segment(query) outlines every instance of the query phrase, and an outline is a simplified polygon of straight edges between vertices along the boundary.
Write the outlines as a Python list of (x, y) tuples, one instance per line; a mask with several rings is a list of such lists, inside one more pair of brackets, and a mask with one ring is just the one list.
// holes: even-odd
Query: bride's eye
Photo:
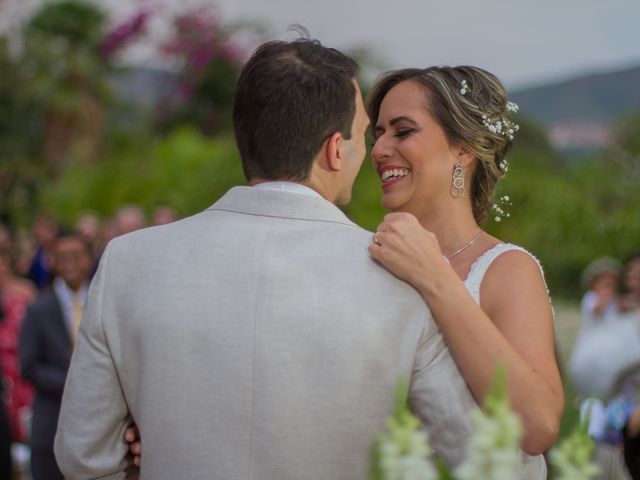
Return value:
[(415, 131), (414, 129), (403, 129), (396, 132), (395, 137), (402, 139), (403, 139)]

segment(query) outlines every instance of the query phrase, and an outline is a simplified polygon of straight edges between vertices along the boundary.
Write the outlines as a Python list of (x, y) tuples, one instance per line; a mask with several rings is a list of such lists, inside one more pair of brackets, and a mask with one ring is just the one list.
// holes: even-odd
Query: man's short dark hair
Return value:
[(283, 179), (300, 181), (308, 178), (313, 160), (325, 140), (335, 132), (339, 132), (348, 140), (351, 136), (351, 127), (354, 119), (356, 91), (353, 83), (358, 69), (357, 63), (337, 50), (324, 47), (317, 40), (299, 39), (291, 42), (275, 41), (266, 43), (257, 49), (242, 70), (236, 88), (233, 117), (236, 141), (241, 155), (244, 172), (248, 180), (255, 177), (271, 180)]

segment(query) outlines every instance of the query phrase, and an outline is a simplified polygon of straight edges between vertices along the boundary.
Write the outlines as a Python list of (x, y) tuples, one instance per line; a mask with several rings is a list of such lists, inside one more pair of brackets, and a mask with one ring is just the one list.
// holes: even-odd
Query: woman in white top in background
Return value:
[(544, 478), (545, 467), (539, 455), (549, 449), (557, 437), (563, 406), (563, 389), (555, 355), (552, 309), (541, 269), (535, 258), (519, 247), (505, 243), (483, 231), (479, 225), (489, 213), (496, 184), (507, 171), (505, 157), (518, 128), (507, 116), (518, 107), (508, 101), (503, 86), (492, 74), (475, 67), (432, 67), (425, 69), (408, 69), (387, 73), (374, 87), (370, 96), (369, 111), (375, 142), (372, 152), (373, 162), (382, 182), (384, 207), (392, 211), (378, 228), (370, 248), (370, 254), (397, 276), (409, 282), (423, 295), (476, 399), (481, 402), (489, 388), (497, 365), (505, 362), (508, 367), (508, 390), (512, 408), (521, 418), (524, 430), (522, 449), (535, 458), (526, 458), (528, 478)]

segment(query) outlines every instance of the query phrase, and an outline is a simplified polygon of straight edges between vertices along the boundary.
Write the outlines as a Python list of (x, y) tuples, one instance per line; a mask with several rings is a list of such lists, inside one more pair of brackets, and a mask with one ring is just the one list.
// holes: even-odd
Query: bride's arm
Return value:
[(496, 366), (502, 362), (508, 364), (508, 389), (512, 407), (520, 416), (524, 426), (523, 449), (532, 456), (546, 451), (553, 443), (557, 435), (564, 402), (562, 386), (555, 357), (552, 316), (551, 308), (542, 276), (536, 262), (522, 251), (506, 252), (495, 260), (485, 276), (481, 289), (481, 309), (475, 302), (456, 273), (442, 256), (434, 235), (421, 228), (415, 218), (397, 214), (385, 222), (385, 230), (377, 236), (382, 246), (374, 244), (370, 247), (371, 254), (395, 274), (413, 285), (423, 295), (442, 331), (459, 366), (475, 397), (481, 401), (490, 387)]

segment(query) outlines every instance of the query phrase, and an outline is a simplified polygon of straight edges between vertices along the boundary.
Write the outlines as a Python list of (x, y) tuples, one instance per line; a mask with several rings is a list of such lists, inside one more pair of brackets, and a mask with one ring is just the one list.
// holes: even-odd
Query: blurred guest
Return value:
[[(3, 402), (0, 402), (0, 478), (5, 479), (10, 479), (12, 474), (11, 449), (11, 439), (9, 422)], [(3, 395), (3, 389), (2, 382), (0, 382), (0, 399)]]
[(83, 213), (78, 219), (76, 223), (76, 231), (82, 236), (84, 240), (91, 244), (94, 255), (100, 253), (104, 247), (102, 225), (98, 216), (93, 213)]
[(88, 280), (92, 266), (92, 256), (89, 244), (77, 233), (60, 234), (55, 244), (54, 253), (55, 271), (57, 275), (50, 290), (45, 291), (28, 309), (20, 339), (20, 356), (23, 377), (35, 387), (36, 397), (33, 407), (33, 413), (31, 437), (31, 466), (33, 480), (63, 480), (53, 453), (53, 446), (64, 385), (77, 330), (80, 322), (88, 290)]
[(29, 277), (36, 285), (40, 290), (48, 286), (53, 277), (51, 254), (51, 249), (58, 232), (58, 226), (52, 219), (44, 215), (40, 215), (35, 219), (33, 227), (33, 233), (37, 246), (29, 271)]
[(625, 269), (625, 285), (628, 293), (623, 297), (620, 303), (620, 307), (622, 311), (632, 311), (640, 309), (640, 251), (632, 255), (627, 261)]
[(0, 247), (0, 309), (3, 318), (0, 322), (0, 366), (4, 388), (4, 392), (13, 442), (26, 442), (27, 433), (24, 429), (22, 419), (26, 417), (31, 408), (32, 398), (32, 387), (21, 378), (18, 354), (19, 335), (27, 305), (33, 301), (37, 291), (34, 285), (29, 281), (16, 276), (13, 269), (13, 257), (11, 247)]
[[(624, 450), (625, 462), (634, 480), (640, 480), (640, 406), (640, 374), (636, 371), (635, 375), (630, 376), (629, 382), (633, 382), (634, 387), (633, 392), (635, 404), (635, 408), (625, 425)], [(629, 259), (626, 264), (625, 271), (625, 286), (628, 292), (621, 300), (620, 304), (622, 312), (628, 312), (640, 317), (640, 252), (636, 252)]]
[(146, 227), (146, 219), (144, 213), (140, 207), (135, 205), (127, 205), (118, 210), (115, 216), (116, 226), (116, 235), (118, 236), (126, 234)]
[(2, 224), (0, 224), (0, 249), (5, 248), (10, 248), (11, 246), (11, 236), (9, 231), (7, 227)]
[[(11, 462), (11, 441), (10, 426), (4, 402), (0, 401), (0, 478), (11, 478), (11, 473), (12, 469)], [(4, 225), (0, 224), (0, 251), (10, 247), (10, 238), (8, 230)], [(5, 382), (0, 381), (0, 399), (5, 399), (3, 383)], [(0, 327), (4, 319), (4, 311), (0, 301)], [(0, 296), (2, 294), (0, 289)], [(2, 368), (0, 363), (0, 369)]]
[(91, 245), (93, 256), (93, 266), (91, 276), (96, 272), (99, 262), (101, 256), (105, 245), (102, 225), (98, 216), (92, 213), (83, 213), (78, 219), (76, 223), (76, 230), (83, 238), (87, 242)]
[(159, 206), (154, 210), (153, 217), (153, 225), (162, 225), (174, 222), (177, 218), (177, 214), (173, 208), (168, 206)]
[(105, 220), (103, 228), (104, 245), (106, 246), (112, 239), (118, 236), (118, 230), (117, 221), (115, 217), (110, 217)]
[(24, 278), (28, 278), (34, 253), (36, 249), (34, 240), (30, 231), (17, 231), (13, 239), (13, 246), (12, 251), (14, 255), (14, 268), (16, 275)]
[(625, 437), (625, 426), (633, 415), (636, 405), (633, 392), (633, 379), (628, 373), (640, 367), (640, 323), (634, 318), (621, 312), (620, 282), (623, 266), (618, 260), (608, 257), (593, 260), (582, 273), (582, 284), (587, 290), (581, 304), (584, 323), (575, 343), (570, 364), (570, 370), (577, 390), (584, 396), (591, 397), (582, 402), (582, 414), (589, 419), (588, 433), (596, 442), (594, 460), (601, 469), (596, 480), (623, 480), (632, 478), (622, 453)]
[(582, 286), (587, 290), (581, 302), (581, 308), (584, 321), (588, 324), (611, 314), (615, 314), (619, 308), (619, 296), (620, 278), (622, 270), (622, 264), (616, 259), (609, 257), (602, 257), (591, 262), (584, 270), (581, 279)]

